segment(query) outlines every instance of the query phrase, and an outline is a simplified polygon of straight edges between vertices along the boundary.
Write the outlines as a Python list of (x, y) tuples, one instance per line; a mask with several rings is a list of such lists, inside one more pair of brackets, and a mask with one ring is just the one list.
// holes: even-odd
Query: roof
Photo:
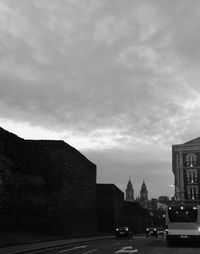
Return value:
[(196, 138), (184, 143), (185, 144), (189, 144), (200, 143), (200, 137), (199, 137), (197, 138)]

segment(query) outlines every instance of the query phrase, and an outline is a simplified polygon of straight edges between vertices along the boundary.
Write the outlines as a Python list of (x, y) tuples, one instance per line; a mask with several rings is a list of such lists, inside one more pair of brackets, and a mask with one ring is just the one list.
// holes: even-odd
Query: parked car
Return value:
[(157, 238), (158, 236), (158, 229), (154, 227), (150, 227), (146, 229), (146, 237), (153, 236)]
[(120, 227), (116, 228), (115, 233), (116, 239), (124, 237), (129, 238), (127, 239), (133, 238), (133, 233), (130, 229), (129, 227), (125, 226), (124, 227)]

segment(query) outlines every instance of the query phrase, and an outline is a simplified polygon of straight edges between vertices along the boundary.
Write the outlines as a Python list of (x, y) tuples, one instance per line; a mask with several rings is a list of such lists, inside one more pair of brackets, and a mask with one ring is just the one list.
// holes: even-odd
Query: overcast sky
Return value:
[(0, 121), (2, 127), (25, 139), (61, 139), (73, 146), (97, 165), (97, 181), (101, 183), (113, 183), (124, 191), (130, 176), (137, 196), (144, 178), (151, 198), (173, 193), (173, 177), (171, 165), (171, 144), (179, 144), (200, 136), (200, 24), (200, 0), (194, 0), (40, 0), (0, 0)]

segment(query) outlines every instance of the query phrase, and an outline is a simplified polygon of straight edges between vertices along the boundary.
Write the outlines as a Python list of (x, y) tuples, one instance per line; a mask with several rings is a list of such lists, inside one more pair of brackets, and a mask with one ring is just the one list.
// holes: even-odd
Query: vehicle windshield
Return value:
[(198, 215), (198, 211), (196, 207), (178, 206), (172, 206), (168, 208), (169, 221), (170, 220), (172, 222), (196, 222), (197, 220)]

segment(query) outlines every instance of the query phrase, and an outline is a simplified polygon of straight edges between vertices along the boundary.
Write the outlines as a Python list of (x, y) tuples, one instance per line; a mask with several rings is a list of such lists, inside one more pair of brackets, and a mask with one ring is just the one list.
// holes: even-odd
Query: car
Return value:
[(162, 228), (158, 228), (157, 231), (158, 235), (163, 235), (164, 233), (164, 229)]
[(158, 229), (154, 227), (150, 227), (146, 229), (146, 237), (153, 236), (157, 238), (158, 236)]
[(117, 227), (115, 231), (115, 235), (116, 239), (124, 237), (129, 238), (127, 239), (133, 238), (133, 233), (128, 226), (123, 226), (125, 227)]

